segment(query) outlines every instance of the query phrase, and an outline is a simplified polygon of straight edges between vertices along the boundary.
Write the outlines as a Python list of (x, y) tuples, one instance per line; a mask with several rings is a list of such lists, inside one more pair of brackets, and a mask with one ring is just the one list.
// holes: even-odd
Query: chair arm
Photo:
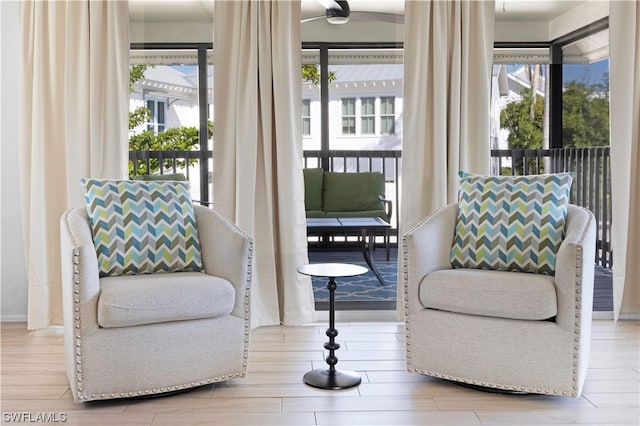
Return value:
[(454, 235), (457, 212), (457, 202), (446, 206), (424, 219), (412, 229), (403, 235), (402, 242), (402, 276), (405, 299), (405, 313), (412, 313), (424, 309), (419, 300), (419, 285), (424, 276), (435, 270), (451, 269), (450, 252)]
[(194, 205), (204, 267), (207, 274), (223, 278), (231, 282), (236, 291), (236, 299), (233, 314), (244, 318), (245, 297), (248, 301), (251, 282), (252, 270), (253, 240), (238, 227), (216, 210), (202, 206)]
[(573, 331), (576, 326), (576, 321), (579, 316), (581, 326), (590, 329), (593, 306), (593, 292), (595, 255), (596, 221), (592, 212), (584, 208), (569, 204), (565, 229), (565, 236), (560, 246), (556, 259), (556, 266), (555, 281), (558, 300), (558, 313), (556, 319), (559, 326), (568, 331)]
[(379, 200), (384, 203), (385, 208), (385, 212), (387, 216), (387, 220), (390, 221), (391, 219), (393, 210), (392, 201), (385, 198), (384, 195), (379, 195)]
[(77, 317), (74, 313), (76, 308), (80, 310), (79, 320), (83, 331), (98, 328), (97, 317), (97, 304), (100, 293), (100, 285), (98, 263), (97, 257), (88, 216), (85, 207), (76, 207), (65, 212), (61, 218), (60, 223), (61, 236), (60, 240), (61, 248), (61, 271), (64, 313), (70, 317), (65, 319), (65, 327), (72, 326)]

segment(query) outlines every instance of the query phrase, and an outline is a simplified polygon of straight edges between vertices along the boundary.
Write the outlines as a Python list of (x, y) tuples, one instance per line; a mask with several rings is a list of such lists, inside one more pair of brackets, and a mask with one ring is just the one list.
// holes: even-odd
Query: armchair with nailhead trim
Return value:
[(67, 372), (75, 402), (142, 396), (172, 392), (246, 376), (250, 329), (249, 311), (253, 240), (234, 224), (212, 209), (195, 205), (194, 210), (199, 235), (204, 272), (182, 272), (100, 277), (97, 256), (92, 237), (92, 232), (86, 207), (79, 207), (67, 211), (61, 219), (61, 250), (65, 336), (65, 353)]
[(568, 204), (564, 237), (558, 251), (554, 275), (481, 269), (453, 268), (450, 259), (458, 208), (455, 202), (436, 212), (405, 234), (402, 243), (403, 286), (406, 339), (406, 358), (408, 371), (482, 388), (494, 390), (579, 397), (583, 389), (589, 356), (593, 292), (596, 222), (590, 210)]

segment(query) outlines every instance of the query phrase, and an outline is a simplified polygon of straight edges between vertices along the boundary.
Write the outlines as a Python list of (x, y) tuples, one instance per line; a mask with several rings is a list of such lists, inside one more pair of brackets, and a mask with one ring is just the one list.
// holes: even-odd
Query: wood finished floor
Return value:
[(60, 328), (27, 332), (24, 323), (1, 323), (1, 400), (2, 424), (10, 424), (8, 413), (64, 413), (69, 425), (435, 425), (525, 425), (572, 424), (595, 425), (640, 424), (640, 321), (619, 321), (598, 320), (593, 323), (591, 359), (583, 396), (578, 399), (533, 395), (503, 395), (480, 392), (440, 380), (405, 372), (403, 327), (398, 323), (347, 322), (338, 324), (340, 348), (337, 352), (340, 368), (358, 370), (363, 380), (359, 387), (342, 391), (323, 391), (306, 386), (301, 381), (302, 375), (310, 369), (324, 366), (325, 323), (319, 323), (303, 327), (262, 327), (253, 332), (247, 378), (199, 388), (188, 392), (157, 398), (106, 401), (78, 404), (72, 401), (63, 359), (63, 336)]

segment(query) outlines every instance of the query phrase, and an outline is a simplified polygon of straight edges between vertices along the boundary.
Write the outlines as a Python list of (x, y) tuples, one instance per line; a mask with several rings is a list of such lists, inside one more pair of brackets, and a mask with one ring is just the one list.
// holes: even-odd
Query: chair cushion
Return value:
[(106, 277), (99, 280), (101, 290), (98, 302), (98, 324), (105, 328), (123, 327), (164, 322), (218, 317), (231, 313), (235, 302), (235, 291), (231, 283), (224, 279), (196, 272), (171, 273), (147, 275)]
[(473, 315), (524, 320), (544, 320), (554, 317), (557, 313), (557, 297), (553, 277), (541, 274), (528, 274), (517, 272), (478, 270), (480, 269), (451, 269), (432, 272), (425, 276), (420, 284), (419, 295), (421, 303), (427, 308)]
[(385, 210), (371, 210), (369, 211), (346, 211), (326, 212), (324, 217), (334, 218), (345, 217), (378, 217), (386, 221), (388, 220)]
[(182, 173), (170, 173), (172, 174), (152, 175), (139, 175), (135, 176), (134, 180), (149, 181), (187, 181), (186, 176)]
[(384, 206), (378, 197), (384, 193), (384, 180), (382, 174), (378, 172), (360, 172), (354, 173), (326, 172), (324, 175), (324, 186), (323, 190), (324, 198), (324, 210), (327, 212), (334, 211), (332, 212), (384, 210)]
[(554, 274), (555, 270), (556, 255), (563, 238), (572, 179), (572, 173), (523, 176), (483, 176), (460, 172), (459, 204), (454, 237), (450, 258), (452, 265), (457, 268), (474, 268)]
[(127, 181), (83, 179), (85, 201), (91, 225), (94, 243), (98, 257), (99, 273), (101, 277), (107, 276), (179, 271), (202, 271), (203, 266), (195, 216), (187, 182), (150, 181)]
[(305, 209), (308, 211), (321, 211), (323, 208), (323, 178), (324, 170), (321, 168), (305, 168), (303, 171), (305, 190)]

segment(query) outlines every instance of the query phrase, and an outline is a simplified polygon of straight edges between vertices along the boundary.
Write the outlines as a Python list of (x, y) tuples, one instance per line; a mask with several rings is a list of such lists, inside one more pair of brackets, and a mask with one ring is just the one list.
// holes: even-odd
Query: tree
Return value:
[(603, 83), (590, 85), (583, 82), (572, 81), (568, 83), (563, 94), (563, 147), (609, 146), (609, 113), (608, 74)]
[(520, 100), (509, 103), (501, 113), (500, 118), (500, 124), (502, 128), (509, 130), (508, 141), (509, 148), (514, 149), (537, 149), (542, 147), (542, 128), (544, 108), (544, 102), (543, 98), (537, 96), (532, 100), (532, 89), (523, 89)]
[[(312, 84), (316, 85), (320, 84), (320, 72), (318, 66), (314, 64), (306, 64), (302, 66), (302, 77), (303, 81), (311, 82)], [(336, 80), (335, 72), (330, 71), (328, 74), (328, 81), (330, 82)]]

